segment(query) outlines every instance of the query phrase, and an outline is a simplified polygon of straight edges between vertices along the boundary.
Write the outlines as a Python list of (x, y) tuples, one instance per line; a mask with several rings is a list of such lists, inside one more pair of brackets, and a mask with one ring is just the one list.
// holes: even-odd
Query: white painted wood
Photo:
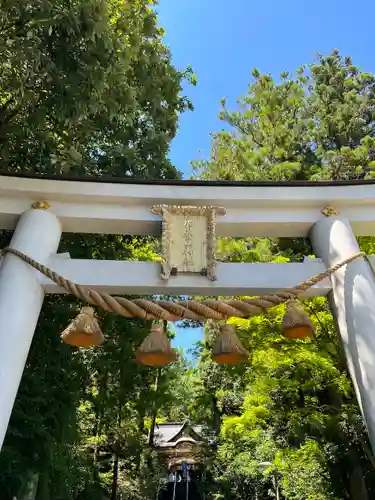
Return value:
[[(340, 333), (347, 359), (348, 366), (361, 410), (368, 429), (370, 441), (375, 452), (375, 399), (374, 395), (375, 379), (375, 278), (373, 269), (365, 259), (361, 258), (351, 262), (332, 276), (332, 302)], [(359, 251), (358, 244), (348, 221), (330, 217), (318, 222), (314, 227), (311, 233), (311, 240), (317, 254), (323, 258), (328, 267)]]
[[(217, 281), (211, 282), (205, 277), (197, 275), (183, 275), (173, 276), (167, 281), (160, 279), (160, 264), (151, 262), (123, 261), (105, 261), (79, 260), (69, 259), (58, 255), (50, 258), (48, 262), (49, 267), (66, 278), (82, 285), (91, 287), (96, 290), (113, 294), (136, 295), (202, 295), (221, 296), (244, 295), (253, 296), (276, 292), (285, 289), (289, 289), (316, 274), (325, 271), (325, 265), (321, 262), (313, 260), (302, 263), (277, 263), (273, 264), (261, 263), (218, 263), (217, 268)], [(306, 292), (306, 296), (325, 296), (331, 289), (330, 279), (326, 279), (313, 288)], [(65, 293), (59, 287), (43, 276), (39, 275), (44, 288), (47, 293)]]
[(293, 237), (306, 236), (315, 222), (323, 218), (321, 211), (327, 204), (331, 204), (340, 211), (341, 216), (349, 220), (356, 235), (375, 235), (375, 185), (321, 186), (294, 187), (266, 186), (192, 186), (180, 185), (172, 186), (158, 185), (103, 183), (18, 178), (0, 176), (0, 228), (13, 229), (20, 214), (28, 208), (33, 201), (45, 200), (52, 204), (51, 210), (60, 218), (65, 232), (113, 234), (160, 234), (161, 226), (161, 218), (151, 213), (151, 206), (158, 204), (188, 204), (225, 206), (228, 215), (217, 217), (217, 235), (222, 236), (278, 236)]
[[(43, 301), (44, 295), (44, 290), (39, 281), (36, 271), (16, 256), (8, 254), (4, 257), (0, 270), (0, 450), (2, 445), (17, 392)], [(42, 263), (46, 263), (51, 255), (56, 253), (61, 235), (61, 224), (54, 214), (48, 211), (30, 209), (23, 213), (19, 221), (11, 242), (10, 246), (23, 252)]]

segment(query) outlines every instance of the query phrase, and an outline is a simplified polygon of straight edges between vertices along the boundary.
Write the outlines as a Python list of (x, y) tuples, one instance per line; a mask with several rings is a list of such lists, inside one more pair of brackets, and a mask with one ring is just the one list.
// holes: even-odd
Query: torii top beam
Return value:
[(151, 213), (151, 207), (158, 204), (199, 205), (217, 205), (226, 207), (227, 215), (217, 219), (217, 236), (247, 237), (256, 236), (283, 237), (306, 237), (312, 225), (325, 216), (322, 212), (326, 206), (331, 206), (350, 222), (355, 235), (375, 236), (375, 180), (330, 182), (254, 182), (148, 181), (113, 178), (71, 178), (28, 175), (0, 174), (0, 229), (13, 229), (20, 215), (36, 201), (48, 201), (51, 205), (51, 210), (61, 221), (64, 232), (110, 234), (159, 235), (161, 230), (160, 218)]

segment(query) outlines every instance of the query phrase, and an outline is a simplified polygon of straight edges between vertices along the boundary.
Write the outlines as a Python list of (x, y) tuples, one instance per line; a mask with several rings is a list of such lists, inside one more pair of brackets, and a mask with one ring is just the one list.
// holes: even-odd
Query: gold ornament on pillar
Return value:
[(62, 333), (61, 338), (63, 342), (76, 347), (92, 347), (101, 345), (104, 341), (104, 336), (100, 328), (99, 324), (94, 315), (94, 309), (90, 307), (83, 307), (78, 315)]
[(282, 324), (282, 328), (284, 336), (290, 339), (299, 339), (312, 337), (314, 336), (315, 328), (314, 324), (308, 315), (300, 304), (297, 301), (293, 300), (286, 304), (286, 312), (284, 316)]
[(137, 362), (148, 366), (161, 367), (165, 366), (175, 361), (177, 357), (175, 351), (171, 348), (170, 341), (164, 331), (164, 326), (162, 322), (152, 324), (151, 330), (149, 334), (137, 350), (136, 357)]
[(327, 217), (330, 217), (339, 215), (339, 211), (333, 207), (329, 205), (327, 205), (322, 211), (321, 209), (321, 213)]
[(242, 363), (248, 360), (249, 353), (243, 346), (235, 331), (233, 325), (229, 324), (225, 324), (220, 327), (219, 334), (212, 348), (212, 359), (219, 364), (232, 365)]
[(31, 207), (34, 209), (45, 210), (47, 210), (52, 207), (51, 206), (49, 202), (40, 200), (39, 201), (32, 203)]

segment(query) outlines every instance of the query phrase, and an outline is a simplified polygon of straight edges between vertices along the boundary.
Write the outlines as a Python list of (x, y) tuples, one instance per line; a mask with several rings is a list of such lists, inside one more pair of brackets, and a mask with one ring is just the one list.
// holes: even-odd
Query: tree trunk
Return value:
[(155, 431), (156, 423), (157, 413), (156, 409), (154, 409), (152, 414), (152, 418), (149, 436), (148, 441), (149, 446), (153, 446)]
[[(146, 435), (145, 434), (145, 424), (144, 420), (145, 416), (145, 411), (143, 405), (139, 405), (137, 409), (137, 413), (138, 429), (140, 436)], [(135, 458), (135, 474), (139, 474), (141, 466), (142, 452), (142, 448), (138, 448)]]
[(16, 500), (35, 500), (38, 487), (39, 479), (39, 474), (37, 473), (29, 473), (28, 479), (26, 484), (22, 487), (20, 492), (16, 498), (18, 499)]
[(96, 415), (96, 420), (95, 425), (96, 429), (95, 434), (95, 443), (93, 459), (94, 466), (96, 466), (98, 460), (99, 444), (100, 437), (101, 433), (102, 411), (100, 410)]
[(221, 431), (221, 413), (218, 407), (217, 400), (216, 396), (214, 394), (212, 397), (213, 422), (215, 431), (215, 432), (217, 436), (219, 436)]
[(118, 478), (119, 456), (117, 452), (118, 451), (116, 451), (113, 456), (113, 475), (111, 493), (111, 500), (115, 500), (117, 499), (118, 479)]
[(49, 477), (47, 473), (42, 473), (40, 476), (37, 491), (36, 500), (50, 500), (49, 481)]
[(138, 409), (137, 413), (138, 413), (137, 417), (138, 423), (138, 428), (140, 435), (145, 434), (145, 421), (144, 423), (145, 413), (144, 408), (140, 408), (142, 409)]
[(362, 468), (359, 464), (353, 471), (350, 477), (350, 500), (369, 500)]
[[(153, 404), (153, 405), (151, 426), (149, 434), (148, 441), (149, 446), (153, 446), (155, 432), (157, 413), (157, 406), (155, 400)], [(155, 381), (155, 397), (156, 397), (158, 389), (159, 379), (161, 372), (161, 368), (158, 368)]]
[(352, 465), (352, 471), (350, 475), (349, 482), (350, 500), (369, 500), (364, 476), (362, 467), (360, 461), (359, 457), (356, 451), (353, 450), (349, 453)]
[(99, 448), (100, 437), (102, 432), (103, 420), (103, 402), (106, 395), (107, 387), (107, 379), (108, 373), (107, 368), (103, 374), (100, 378), (99, 383), (99, 392), (98, 405), (96, 409), (95, 416), (95, 442), (93, 458), (93, 478), (95, 482), (100, 482), (99, 472), (98, 468), (99, 454)]

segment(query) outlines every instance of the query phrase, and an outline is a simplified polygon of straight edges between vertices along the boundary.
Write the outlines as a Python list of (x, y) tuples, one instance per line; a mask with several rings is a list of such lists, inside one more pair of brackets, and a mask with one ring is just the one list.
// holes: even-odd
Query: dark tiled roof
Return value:
[(141, 184), (145, 185), (149, 184), (158, 185), (174, 185), (197, 186), (259, 187), (267, 187), (278, 186), (283, 187), (330, 186), (340, 186), (369, 184), (375, 184), (375, 179), (362, 179), (352, 180), (330, 181), (319, 181), (315, 182), (305, 181), (234, 181), (212, 180), (208, 181), (196, 180), (143, 179), (127, 177), (122, 177), (90, 176), (81, 177), (28, 173), (0, 172), (0, 176), (14, 177), (34, 179), (41, 179), (61, 181), (91, 182), (100, 183), (129, 184)]
[[(190, 425), (186, 422), (171, 422), (169, 423), (163, 423), (157, 424), (155, 431), (154, 440), (154, 445), (158, 447), (175, 446), (179, 442), (184, 439), (196, 442), (196, 440), (192, 434), (200, 436), (204, 427), (197, 425)], [(182, 437), (180, 435), (185, 428), (186, 430), (186, 435)], [(193, 431), (191, 434), (189, 431), (190, 427)]]

